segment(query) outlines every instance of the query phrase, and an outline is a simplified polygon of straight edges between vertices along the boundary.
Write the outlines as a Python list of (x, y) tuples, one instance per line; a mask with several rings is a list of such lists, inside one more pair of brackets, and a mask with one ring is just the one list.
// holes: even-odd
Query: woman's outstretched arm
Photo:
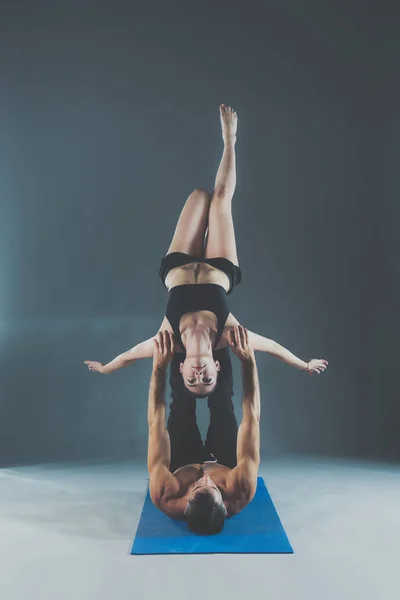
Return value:
[(90, 371), (94, 371), (103, 374), (109, 374), (115, 371), (128, 366), (132, 364), (136, 361), (145, 358), (152, 358), (154, 351), (154, 336), (138, 344), (129, 350), (119, 355), (110, 362), (104, 365), (102, 363), (95, 361), (85, 361), (85, 363), (88, 367)]
[(291, 352), (275, 341), (259, 335), (250, 331), (248, 331), (249, 342), (255, 351), (259, 351), (266, 352), (278, 358), (287, 364), (301, 370), (308, 371), (310, 374), (323, 372), (327, 368), (328, 362), (323, 359), (313, 359), (307, 362), (297, 357)]

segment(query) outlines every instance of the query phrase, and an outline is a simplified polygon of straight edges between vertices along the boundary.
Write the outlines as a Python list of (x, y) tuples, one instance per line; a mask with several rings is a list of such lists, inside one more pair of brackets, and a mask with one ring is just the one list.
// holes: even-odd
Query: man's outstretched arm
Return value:
[(169, 470), (170, 462), (170, 441), (168, 432), (165, 426), (166, 405), (165, 404), (165, 392), (166, 370), (159, 366), (153, 366), (150, 383), (148, 407), (148, 420), (149, 434), (148, 457), (148, 469), (150, 473), (160, 464), (165, 465)]
[(260, 460), (260, 393), (258, 373), (254, 352), (249, 343), (247, 330), (238, 325), (231, 336), (230, 347), (239, 358), (242, 364), (243, 390), (242, 407), (243, 417), (238, 431), (237, 446), (237, 465), (232, 471), (229, 478), (229, 487), (236, 492), (234, 495), (238, 497), (238, 511), (249, 503), (254, 496), (257, 485), (257, 477)]
[(177, 481), (170, 471), (170, 460), (171, 456), (170, 439), (165, 422), (166, 408), (165, 395), (166, 370), (173, 354), (173, 339), (171, 333), (167, 331), (158, 333), (155, 343), (152, 374), (150, 384), (148, 407), (148, 423), (149, 429), (148, 452), (148, 468), (150, 480), (150, 495), (155, 505), (159, 507), (162, 496), (167, 489), (169, 494), (174, 492), (178, 485)]

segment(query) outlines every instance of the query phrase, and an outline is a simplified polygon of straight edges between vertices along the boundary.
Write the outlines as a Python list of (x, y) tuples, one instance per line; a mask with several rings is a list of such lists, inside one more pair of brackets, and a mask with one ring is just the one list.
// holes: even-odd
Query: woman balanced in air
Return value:
[[(237, 124), (237, 115), (233, 109), (225, 105), (220, 105), (220, 115), (224, 147), (212, 194), (204, 189), (195, 189), (187, 200), (180, 215), (170, 247), (161, 262), (159, 274), (168, 294), (165, 316), (158, 330), (172, 330), (177, 342), (177, 350), (183, 353), (184, 359), (179, 366), (185, 387), (195, 397), (209, 396), (216, 386), (218, 374), (221, 368), (219, 361), (214, 359), (213, 351), (229, 346), (228, 333), (239, 321), (230, 313), (228, 297), (241, 281), (241, 272), (239, 268), (231, 206), (236, 184), (236, 162), (235, 151)], [(249, 342), (255, 351), (267, 352), (294, 367), (312, 374), (324, 372), (328, 364), (326, 360), (316, 359), (307, 362), (295, 356), (275, 341), (249, 331)], [(107, 374), (131, 364), (140, 359), (153, 357), (156, 332), (154, 336), (138, 344), (106, 364), (94, 361), (84, 361), (89, 370)]]

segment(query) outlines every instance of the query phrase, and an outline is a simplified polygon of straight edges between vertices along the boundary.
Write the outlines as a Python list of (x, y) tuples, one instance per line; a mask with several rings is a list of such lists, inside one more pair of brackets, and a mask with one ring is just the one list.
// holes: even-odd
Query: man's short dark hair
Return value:
[(210, 535), (219, 533), (223, 528), (227, 512), (224, 504), (215, 499), (214, 495), (208, 492), (196, 493), (188, 503), (185, 512), (185, 518), (191, 531), (204, 535)]

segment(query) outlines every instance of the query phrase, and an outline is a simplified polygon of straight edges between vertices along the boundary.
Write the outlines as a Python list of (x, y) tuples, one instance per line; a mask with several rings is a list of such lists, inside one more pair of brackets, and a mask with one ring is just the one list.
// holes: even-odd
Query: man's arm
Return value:
[(235, 489), (240, 490), (240, 504), (248, 504), (254, 496), (257, 484), (257, 476), (260, 460), (260, 396), (258, 374), (255, 358), (250, 359), (242, 362), (243, 389), (242, 408), (242, 420), (238, 430), (237, 447), (237, 465), (232, 471), (230, 476), (231, 484)]
[(236, 326), (230, 340), (230, 347), (239, 358), (242, 364), (243, 389), (242, 406), (242, 421), (239, 428), (237, 442), (237, 466), (231, 471), (228, 482), (228, 486), (232, 492), (232, 496), (238, 499), (231, 508), (232, 512), (240, 510), (250, 502), (254, 496), (257, 485), (257, 476), (260, 459), (260, 393), (258, 372), (253, 350), (249, 342), (249, 332), (241, 326)]
[[(155, 505), (160, 507), (160, 500), (167, 491), (168, 495), (176, 493), (179, 487), (179, 483), (170, 471), (170, 462), (171, 456), (170, 439), (168, 431), (165, 424), (166, 406), (165, 401), (165, 391), (166, 371), (167, 365), (172, 355), (167, 358), (168, 362), (160, 360), (156, 353), (160, 350), (157, 345), (154, 355), (153, 367), (150, 384), (148, 404), (148, 423), (149, 429), (148, 452), (148, 468), (150, 480), (150, 495)], [(165, 336), (168, 332), (158, 334), (157, 339), (162, 340), (163, 335), (166, 340)]]
[(169, 435), (165, 425), (166, 404), (165, 403), (165, 387), (166, 373), (164, 368), (155, 367), (152, 372), (150, 384), (148, 408), (148, 422), (149, 432), (148, 455), (148, 470), (150, 474), (156, 469), (160, 467), (164, 467), (169, 470), (171, 453)]

